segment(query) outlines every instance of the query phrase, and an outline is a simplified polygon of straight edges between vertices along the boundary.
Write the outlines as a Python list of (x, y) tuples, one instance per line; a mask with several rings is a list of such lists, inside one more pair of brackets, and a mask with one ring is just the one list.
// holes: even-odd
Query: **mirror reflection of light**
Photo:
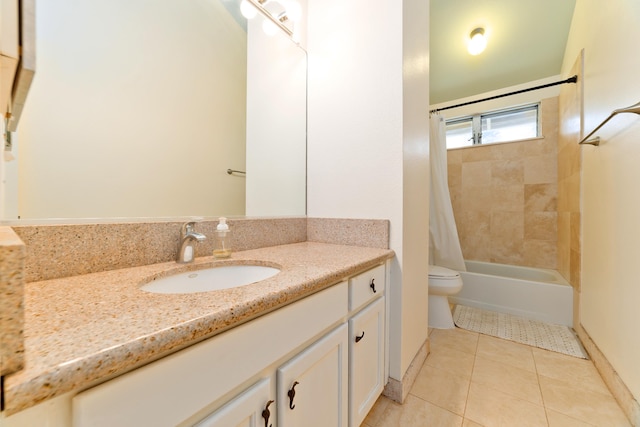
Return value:
[(256, 16), (258, 12), (256, 8), (249, 2), (246, 0), (242, 0), (240, 7), (241, 14), (247, 19), (252, 19)]

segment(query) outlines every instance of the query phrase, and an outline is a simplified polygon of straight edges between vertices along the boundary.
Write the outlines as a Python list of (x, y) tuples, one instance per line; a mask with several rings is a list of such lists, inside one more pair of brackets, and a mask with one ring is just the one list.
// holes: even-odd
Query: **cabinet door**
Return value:
[(348, 351), (347, 339), (348, 331), (347, 325), (343, 324), (295, 357), (277, 370), (278, 427), (346, 427), (348, 416), (348, 379), (347, 375)]
[(385, 298), (381, 298), (368, 306), (349, 321), (349, 398), (350, 405), (349, 414), (349, 426), (358, 427), (374, 404), (384, 387), (385, 357), (384, 347), (385, 339)]
[[(263, 411), (266, 409), (270, 412), (275, 412), (275, 406), (270, 404), (274, 402), (270, 398), (270, 379), (264, 379), (247, 390), (217, 410), (195, 425), (195, 427), (260, 427), (264, 425)], [(270, 416), (268, 421), (272, 425), (274, 417)]]

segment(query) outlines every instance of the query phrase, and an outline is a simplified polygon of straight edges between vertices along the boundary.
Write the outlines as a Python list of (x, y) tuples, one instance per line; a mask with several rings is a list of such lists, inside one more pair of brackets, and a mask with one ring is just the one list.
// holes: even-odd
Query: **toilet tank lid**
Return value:
[(460, 276), (458, 272), (441, 266), (429, 265), (429, 277), (448, 278), (454, 278)]

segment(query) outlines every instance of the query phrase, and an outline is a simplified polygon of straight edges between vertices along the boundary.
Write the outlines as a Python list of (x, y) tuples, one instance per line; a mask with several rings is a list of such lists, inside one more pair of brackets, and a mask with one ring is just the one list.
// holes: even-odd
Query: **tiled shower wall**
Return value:
[[(582, 128), (582, 85), (577, 84), (561, 88), (559, 99), (559, 114), (562, 119), (562, 124), (559, 130), (558, 154), (558, 236), (557, 269), (562, 275), (574, 288), (576, 292), (580, 293), (581, 249), (581, 209), (580, 202), (581, 180), (581, 152), (578, 144)], [(582, 57), (578, 58), (571, 71), (572, 75), (578, 75), (578, 81), (582, 81)], [(575, 316), (580, 312), (574, 309)]]
[(448, 151), (448, 176), (453, 208), (462, 248), (465, 259), (555, 269), (557, 265), (558, 217), (557, 201), (558, 189), (558, 163), (557, 159), (558, 121), (558, 97), (541, 101), (542, 129), (543, 137), (524, 141), (454, 149)]

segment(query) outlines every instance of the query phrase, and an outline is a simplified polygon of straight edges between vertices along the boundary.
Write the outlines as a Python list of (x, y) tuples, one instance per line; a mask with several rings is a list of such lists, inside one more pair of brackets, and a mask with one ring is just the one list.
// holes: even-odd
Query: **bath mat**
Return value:
[(464, 329), (552, 351), (584, 359), (589, 359), (582, 346), (572, 330), (568, 326), (551, 324), (508, 314), (488, 311), (461, 305), (456, 305), (453, 317), (455, 325)]

